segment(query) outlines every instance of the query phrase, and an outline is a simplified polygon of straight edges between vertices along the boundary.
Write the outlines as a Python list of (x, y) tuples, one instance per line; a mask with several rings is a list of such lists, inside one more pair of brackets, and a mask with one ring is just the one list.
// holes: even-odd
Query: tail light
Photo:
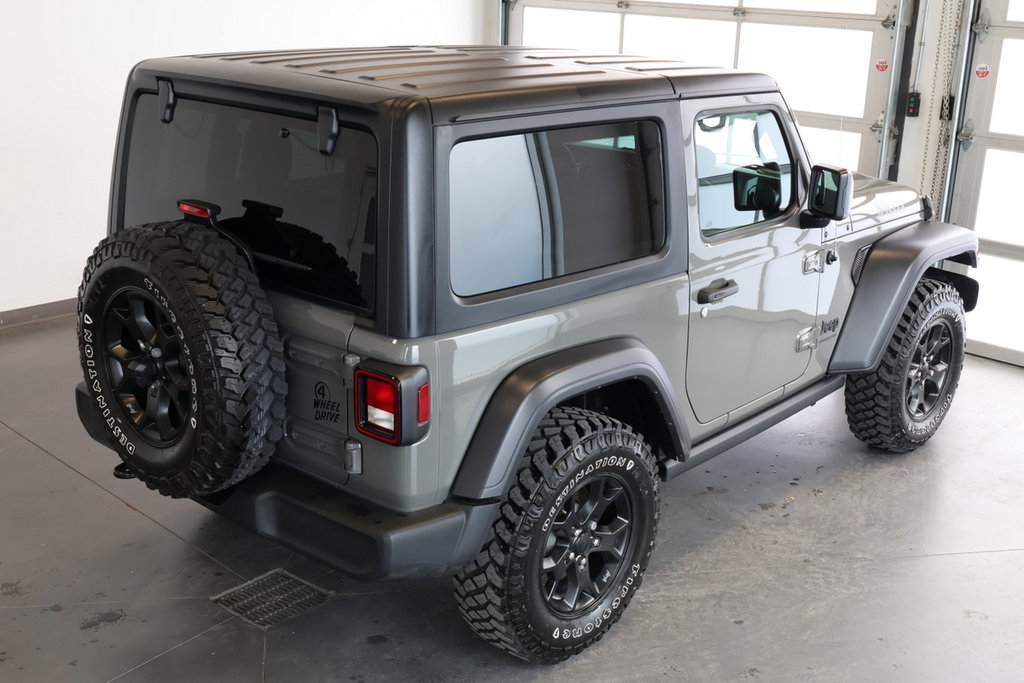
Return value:
[(421, 440), (428, 432), (430, 416), (430, 397), (428, 373), (425, 368), (418, 366), (401, 366), (375, 361), (364, 361), (356, 370), (354, 376), (354, 395), (355, 425), (359, 432), (376, 439), (396, 445), (408, 445)]

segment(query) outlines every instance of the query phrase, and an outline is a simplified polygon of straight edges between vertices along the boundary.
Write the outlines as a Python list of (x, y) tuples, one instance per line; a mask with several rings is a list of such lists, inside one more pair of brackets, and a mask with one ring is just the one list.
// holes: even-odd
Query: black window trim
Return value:
[[(436, 226), (435, 272), (436, 332), (441, 334), (499, 321), (567, 304), (634, 285), (639, 285), (686, 272), (688, 260), (686, 238), (686, 196), (682, 149), (675, 149), (669, 141), (679, 139), (681, 121), (678, 98), (661, 102), (605, 107), (568, 113), (540, 114), (518, 117), (513, 125), (508, 119), (465, 122), (435, 128)], [(664, 240), (658, 252), (626, 261), (484, 293), (464, 297), (453, 293), (450, 282), (449, 165), (451, 152), (455, 145), (469, 140), (550, 130), (639, 121), (648, 121), (658, 126), (662, 150), (664, 214)]]

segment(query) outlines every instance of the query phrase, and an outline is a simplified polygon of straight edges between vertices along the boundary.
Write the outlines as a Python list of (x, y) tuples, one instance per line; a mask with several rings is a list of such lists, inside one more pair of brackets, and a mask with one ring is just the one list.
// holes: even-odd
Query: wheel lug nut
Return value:
[(597, 547), (599, 544), (599, 539), (595, 538), (592, 541), (592, 545), (593, 547)]
[(578, 537), (582, 533), (582, 529), (578, 528), (576, 528), (573, 533), (575, 534), (573, 535)]
[(576, 557), (575, 553), (571, 552), (570, 552), (568, 557), (570, 561), (575, 561)]
[(591, 521), (589, 525), (590, 530), (596, 530), (597, 526), (597, 522), (595, 521)]

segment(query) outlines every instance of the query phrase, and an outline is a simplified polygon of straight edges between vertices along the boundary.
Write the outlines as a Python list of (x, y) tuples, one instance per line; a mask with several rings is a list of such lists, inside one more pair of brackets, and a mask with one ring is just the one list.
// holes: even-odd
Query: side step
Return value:
[(664, 460), (659, 465), (662, 478), (668, 480), (692, 468), (766, 430), (807, 407), (813, 405), (823, 398), (844, 386), (846, 375), (836, 375), (827, 377), (789, 397), (760, 413), (693, 446), (685, 460)]

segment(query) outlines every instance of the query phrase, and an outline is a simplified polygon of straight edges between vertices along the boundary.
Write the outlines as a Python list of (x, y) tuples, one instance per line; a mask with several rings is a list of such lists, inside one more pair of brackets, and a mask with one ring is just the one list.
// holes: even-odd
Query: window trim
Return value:
[[(696, 211), (698, 232), (703, 241), (710, 244), (716, 244), (738, 236), (751, 234), (787, 223), (803, 204), (801, 190), (804, 184), (801, 179), (803, 175), (802, 155), (794, 155), (794, 145), (788, 134), (789, 127), (781, 109), (773, 104), (765, 102), (738, 106), (718, 107), (698, 110), (693, 119), (693, 128), (687, 133), (693, 137), (699, 122), (706, 117), (736, 113), (771, 113), (775, 119), (789, 158), (790, 174), (790, 191), (789, 204), (775, 217), (736, 227), (724, 229), (714, 234), (707, 234), (701, 224), (699, 190), (696, 194)], [(699, 170), (696, 155), (696, 141), (694, 136), (693, 148), (693, 172), (699, 188)]]

